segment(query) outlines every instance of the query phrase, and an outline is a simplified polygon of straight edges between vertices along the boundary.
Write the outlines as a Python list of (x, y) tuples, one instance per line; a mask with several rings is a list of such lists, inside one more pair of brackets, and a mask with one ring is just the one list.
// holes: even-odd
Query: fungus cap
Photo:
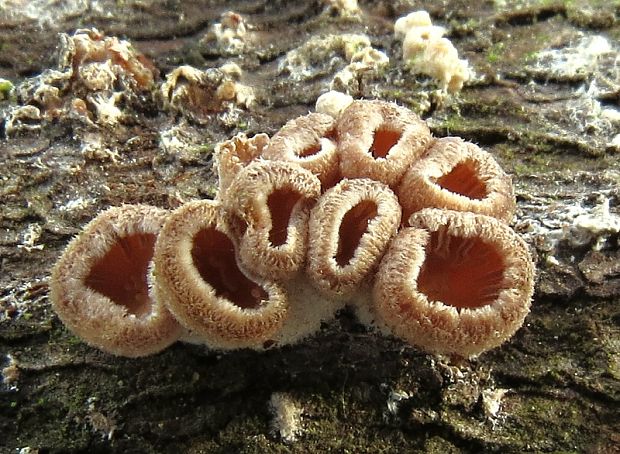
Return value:
[(438, 38), (440, 39), (429, 40), (427, 45), (424, 50), (422, 58), (418, 60), (417, 65), (414, 60), (414, 65), (420, 72), (428, 75), (438, 80), (446, 90), (453, 93), (461, 90), (464, 83), (470, 79), (470, 72), (467, 60), (459, 59), (457, 50), (452, 43), (446, 38)]
[(219, 179), (218, 194), (221, 196), (228, 188), (232, 181), (239, 172), (242, 169), (260, 157), (263, 151), (268, 145), (270, 140), (267, 134), (261, 133), (249, 138), (244, 133), (240, 133), (232, 138), (216, 145), (214, 153), (215, 166)]
[(347, 94), (335, 90), (331, 90), (318, 97), (315, 106), (316, 112), (328, 115), (334, 118), (338, 118), (343, 110), (353, 102), (353, 97)]
[(317, 288), (330, 297), (341, 298), (349, 297), (377, 266), (391, 238), (395, 235), (401, 219), (401, 210), (395, 195), (385, 184), (367, 179), (344, 179), (337, 185), (325, 192), (311, 211), (309, 226), (308, 277)]
[(180, 323), (212, 348), (230, 349), (235, 348), (261, 348), (281, 326), (287, 314), (287, 301), (281, 288), (274, 283), (254, 276), (238, 264), (236, 251), (237, 246), (226, 219), (226, 214), (219, 202), (203, 200), (185, 204), (170, 214), (157, 240), (154, 259), (155, 265), (154, 271), (156, 295), (163, 300)]
[(342, 176), (346, 178), (370, 178), (394, 187), (398, 184), (410, 164), (422, 155), (432, 139), (428, 125), (410, 110), (391, 103), (380, 101), (355, 101), (344, 110), (337, 123), (337, 129), (339, 142), (340, 168)]
[(324, 188), (333, 186), (339, 178), (339, 164), (336, 143), (335, 119), (329, 115), (318, 113), (312, 113), (287, 122), (274, 136), (263, 154), (266, 159), (290, 161), (311, 172), (319, 178)]
[(380, 322), (384, 324), (396, 335), (428, 352), (460, 355), (464, 357), (476, 355), (499, 345), (512, 336), (522, 324), (529, 310), (533, 289), (534, 270), (526, 244), (515, 232), (497, 219), (478, 214), (426, 208), (410, 218), (411, 227), (402, 229), (392, 243), (380, 265), (374, 288), (374, 306)]
[(405, 16), (401, 17), (397, 19), (394, 25), (394, 31), (396, 39), (402, 39), (412, 28), (423, 27), (427, 27), (432, 25), (432, 21), (428, 12), (423, 10), (412, 12)]
[(157, 208), (143, 205), (124, 205), (104, 211), (91, 221), (78, 236), (71, 241), (52, 271), (50, 286), (50, 299), (57, 314), (66, 326), (89, 344), (112, 354), (131, 357), (142, 356), (159, 352), (177, 340), (181, 333), (181, 329), (161, 300), (154, 296), (149, 284), (149, 275), (155, 241), (168, 212)]
[(427, 49), (431, 43), (441, 39), (446, 32), (445, 28), (438, 26), (429, 25), (411, 28), (406, 34), (403, 41), (403, 60), (408, 61), (417, 57)]
[(516, 208), (516, 203), (511, 180), (490, 154), (473, 144), (456, 137), (437, 139), (424, 157), (410, 166), (397, 190), (403, 210), (403, 219), (407, 219), (414, 212), (429, 207), (466, 211), (488, 215), (507, 222), (511, 220)]
[(239, 238), (239, 252), (241, 262), (255, 273), (269, 279), (290, 279), (303, 267), (306, 257), (308, 220), (310, 206), (320, 194), (320, 180), (310, 172), (291, 162), (262, 160), (252, 163), (240, 172), (223, 197), (223, 203), (231, 216), (236, 233)]

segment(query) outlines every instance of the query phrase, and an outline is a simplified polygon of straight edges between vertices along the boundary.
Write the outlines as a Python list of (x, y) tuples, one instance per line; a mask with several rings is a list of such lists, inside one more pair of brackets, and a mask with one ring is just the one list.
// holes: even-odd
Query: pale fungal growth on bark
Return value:
[(288, 52), (277, 67), (281, 74), (286, 74), (290, 80), (297, 81), (315, 78), (324, 71), (333, 72), (335, 65), (340, 64), (346, 65), (350, 63), (354, 55), (364, 49), (372, 46), (369, 37), (363, 34), (334, 34), (322, 35), (311, 38), (299, 47)]
[(68, 328), (91, 345), (113, 354), (134, 357), (156, 353), (176, 341), (180, 334), (180, 326), (164, 306), (163, 301), (154, 296), (149, 279), (154, 243), (169, 212), (157, 208), (141, 205), (123, 205), (103, 212), (87, 225), (83, 231), (70, 243), (53, 269), (50, 284), (50, 298), (57, 314)]
[(347, 94), (333, 90), (330, 91), (319, 96), (316, 102), (315, 108), (316, 112), (328, 115), (336, 119), (340, 116), (341, 112), (349, 106), (353, 101), (353, 97)]
[(401, 219), (401, 211), (395, 194), (382, 183), (367, 179), (345, 179), (325, 193), (311, 211), (309, 227), (308, 276), (312, 283), (326, 295), (337, 298), (350, 297), (375, 269), (391, 239), (395, 235)]
[(204, 42), (214, 41), (223, 52), (232, 53), (240, 53), (246, 47), (246, 39), (247, 29), (245, 19), (239, 14), (233, 11), (229, 11), (222, 14), (220, 22), (213, 25), (204, 38)]
[(180, 113), (199, 123), (205, 123), (212, 120), (212, 115), (221, 112), (235, 105), (247, 108), (254, 102), (254, 93), (252, 87), (244, 85), (234, 79), (239, 78), (238, 67), (227, 64), (220, 68), (211, 68), (203, 71), (188, 65), (178, 67), (166, 76), (166, 81), (161, 85), (160, 94), (164, 108)]
[(278, 434), (285, 443), (294, 443), (301, 432), (301, 418), (302, 410), (300, 406), (288, 393), (277, 392), (272, 394), (269, 402), (271, 410), (273, 414), (272, 424), (271, 422), (273, 432)]
[(442, 89), (452, 92), (460, 91), (463, 85), (470, 77), (470, 72), (467, 60), (458, 59), (458, 52), (454, 46), (448, 39), (443, 37), (446, 31), (443, 27), (433, 26), (429, 14), (425, 11), (416, 11), (398, 19), (395, 24), (395, 38), (403, 40), (403, 58), (415, 73), (425, 74), (437, 80), (441, 85)]
[(432, 140), (429, 128), (419, 117), (409, 110), (391, 103), (380, 101), (354, 101), (340, 116), (337, 125), (339, 143), (340, 165), (342, 176), (346, 178), (370, 178), (384, 183), (393, 188), (397, 186), (409, 166), (422, 155)]
[(55, 69), (45, 70), (40, 74), (21, 83), (13, 91), (18, 105), (8, 110), (5, 129), (9, 135), (24, 131), (39, 130), (46, 121), (64, 121), (78, 120), (91, 127), (106, 126), (114, 126), (125, 118), (125, 112), (134, 102), (145, 97), (154, 86), (158, 72), (148, 58), (136, 51), (129, 42), (113, 37), (107, 37), (96, 29), (79, 29), (73, 35), (59, 34), (58, 61)]
[(402, 229), (393, 241), (380, 266), (374, 288), (374, 306), (380, 322), (384, 324), (397, 336), (431, 353), (452, 354), (468, 358), (500, 345), (515, 333), (528, 313), (533, 290), (534, 269), (526, 244), (517, 234), (502, 222), (487, 216), (471, 213), (426, 208), (410, 218), (411, 227)]
[(304, 265), (308, 246), (307, 235), (309, 210), (320, 194), (320, 180), (310, 172), (293, 163), (282, 161), (257, 161), (244, 168), (232, 182), (222, 200), (231, 216), (239, 238), (239, 253), (241, 261), (246, 267), (262, 277), (281, 280), (293, 278)]
[(510, 221), (514, 215), (516, 204), (511, 179), (501, 168), (491, 155), (473, 144), (456, 137), (438, 138), (422, 159), (413, 163), (405, 175), (397, 191), (403, 210), (403, 219), (407, 220), (412, 213), (427, 207), (442, 208), (460, 211), (468, 211), (488, 215), (504, 221)]
[(263, 154), (266, 159), (288, 161), (294, 163), (311, 172), (318, 177), (324, 188), (333, 186), (339, 178), (339, 163), (337, 151), (335, 121), (333, 117), (319, 113), (312, 113), (287, 122), (273, 137)]
[(235, 348), (261, 348), (279, 329), (287, 315), (287, 301), (282, 289), (273, 282), (253, 276), (238, 264), (236, 240), (227, 222), (227, 214), (218, 202), (204, 200), (185, 204), (170, 214), (157, 240), (155, 251), (154, 285), (156, 294), (167, 306), (181, 324), (212, 348), (230, 349)]
[(339, 15), (344, 17), (348, 17), (357, 16), (361, 14), (361, 10), (358, 4), (358, 0), (323, 0), (323, 3), (326, 4), (328, 11), (335, 11)]
[(19, 363), (12, 354), (7, 354), (6, 358), (8, 363), (0, 370), (0, 381), (5, 385), (11, 390), (17, 390), (17, 382), (19, 381), (20, 375)]
[(383, 52), (371, 47), (365, 47), (352, 55), (349, 64), (335, 74), (330, 84), (330, 90), (337, 90), (345, 92), (359, 90), (359, 80), (364, 73), (375, 72), (389, 64), (389, 57)]
[[(96, 29), (79, 29), (73, 36), (61, 35), (62, 42), (61, 46), (64, 52), (60, 55), (65, 67), (78, 70), (79, 76), (85, 78), (84, 83), (98, 89), (112, 89), (112, 83), (123, 74), (129, 75), (141, 89), (150, 88), (154, 83), (154, 78), (156, 70), (153, 64), (144, 56), (136, 51), (129, 42), (115, 37), (107, 37)], [(105, 82), (105, 87), (100, 85)]]
[(232, 138), (223, 142), (217, 144), (214, 151), (214, 164), (219, 177), (218, 192), (219, 195), (224, 194), (237, 174), (245, 167), (260, 157), (270, 141), (269, 137), (265, 134), (261, 133), (249, 138), (242, 132)]
[(428, 12), (423, 10), (419, 10), (397, 19), (394, 25), (394, 31), (396, 39), (403, 39), (412, 28), (419, 27), (427, 27), (432, 26), (432, 21)]

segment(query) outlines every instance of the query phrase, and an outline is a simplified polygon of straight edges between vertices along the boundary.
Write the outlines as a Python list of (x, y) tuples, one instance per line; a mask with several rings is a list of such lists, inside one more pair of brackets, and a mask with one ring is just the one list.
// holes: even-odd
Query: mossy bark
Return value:
[[(577, 240), (558, 226), (564, 212), (576, 206), (588, 209), (606, 200), (617, 214), (620, 198), (620, 161), (611, 143), (617, 123), (596, 122), (603, 108), (618, 109), (620, 87), (603, 55), (573, 78), (537, 58), (539, 50), (568, 48), (584, 37), (604, 36), (612, 43), (620, 37), (619, 3), (591, 1), (567, 2), (460, 2), (361, 1), (362, 16), (343, 18), (320, 2), (258, 1), (104, 2), (85, 9), (66, 1), (26, 15), (10, 4), (0, 14), (0, 75), (15, 84), (56, 64), (52, 57), (58, 32), (94, 26), (110, 35), (125, 36), (164, 73), (181, 64), (212, 68), (232, 59), (244, 69), (243, 83), (255, 87), (256, 105), (237, 114), (235, 123), (216, 121), (200, 125), (157, 109), (156, 101), (135, 104), (133, 116), (114, 129), (98, 131), (114, 154), (91, 156), (83, 152), (84, 134), (94, 134), (66, 118), (47, 122), (37, 131), (3, 138), (0, 144), (0, 362), (4, 382), (0, 385), (0, 452), (29, 448), (43, 452), (399, 452), (618, 452), (620, 444), (620, 251), (617, 232), (608, 231), (605, 243), (594, 248), (599, 236)], [(354, 97), (381, 98), (407, 105), (427, 118), (436, 136), (459, 135), (490, 150), (513, 177), (520, 202), (516, 228), (525, 234), (538, 260), (536, 295), (524, 326), (506, 345), (466, 362), (434, 357), (362, 327), (347, 309), (315, 336), (297, 345), (261, 353), (243, 351), (219, 355), (196, 345), (177, 344), (158, 355), (142, 359), (119, 359), (92, 349), (70, 334), (53, 313), (47, 295), (49, 270), (73, 234), (102, 208), (123, 203), (148, 203), (170, 209), (189, 199), (211, 197), (215, 188), (210, 158), (214, 143), (239, 132), (273, 134), (285, 121), (309, 110), (343, 60), (337, 55), (309, 67), (311, 75), (293, 82), (276, 69), (284, 54), (318, 35), (361, 32), (390, 56), (391, 64), (381, 72), (362, 75), (351, 90)], [(448, 35), (479, 76), (458, 95), (440, 99), (424, 79), (410, 74), (400, 60), (400, 49), (391, 32), (395, 18), (422, 7), (450, 30)], [(256, 32), (256, 40), (239, 55), (230, 55), (199, 40), (222, 13), (230, 9), (243, 15)], [(274, 431), (268, 400), (274, 392), (286, 392), (301, 409), (301, 429), (297, 441), (287, 444)], [(174, 127), (184, 128), (195, 144), (173, 153), (161, 147), (161, 133)], [(601, 90), (587, 100), (578, 89), (592, 87), (593, 80)], [(560, 236), (551, 246), (545, 242), (555, 229)]]

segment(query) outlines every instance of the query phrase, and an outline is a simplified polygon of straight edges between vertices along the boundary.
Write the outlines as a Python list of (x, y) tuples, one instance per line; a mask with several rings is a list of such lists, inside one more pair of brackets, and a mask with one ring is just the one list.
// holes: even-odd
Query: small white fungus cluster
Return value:
[(416, 11), (398, 19), (394, 27), (396, 39), (403, 39), (403, 58), (414, 73), (425, 74), (439, 81), (443, 89), (452, 92), (457, 92), (470, 77), (470, 71), (467, 60), (459, 59), (457, 50), (448, 38), (443, 37), (446, 32), (445, 28), (433, 25), (429, 15), (426, 11)]

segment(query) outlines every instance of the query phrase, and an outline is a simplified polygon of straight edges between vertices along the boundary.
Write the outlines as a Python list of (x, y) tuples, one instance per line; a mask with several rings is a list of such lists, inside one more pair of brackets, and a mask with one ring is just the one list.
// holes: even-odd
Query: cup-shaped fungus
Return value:
[(342, 112), (337, 124), (341, 175), (346, 178), (369, 178), (386, 184), (393, 188), (399, 183), (410, 164), (421, 156), (432, 140), (427, 124), (411, 111), (395, 104), (381, 101), (355, 101)]
[(319, 113), (312, 113), (287, 122), (273, 137), (269, 145), (263, 154), (266, 159), (291, 161), (310, 171), (319, 178), (324, 188), (333, 186), (339, 178), (339, 163), (336, 142), (335, 120), (331, 116)]
[(214, 155), (215, 165), (219, 179), (218, 194), (224, 193), (240, 170), (248, 165), (260, 156), (269, 143), (269, 138), (265, 133), (259, 133), (249, 139), (245, 134), (241, 133), (228, 140), (217, 144)]
[(262, 277), (283, 280), (290, 279), (303, 267), (306, 258), (308, 221), (310, 206), (320, 194), (321, 186), (319, 179), (310, 172), (293, 163), (284, 161), (259, 161), (249, 165), (239, 173), (223, 197), (223, 202), (230, 214), (237, 234), (240, 238), (239, 243), (240, 260), (246, 267)]
[(385, 184), (368, 179), (345, 179), (325, 192), (311, 212), (309, 226), (308, 275), (315, 286), (328, 296), (336, 298), (345, 298), (351, 296), (377, 266), (389, 242), (396, 233), (401, 219), (401, 210), (395, 195)]
[(501, 168), (491, 155), (474, 144), (464, 141), (456, 136), (438, 139), (423, 158), (412, 164), (401, 182), (397, 191), (403, 210), (403, 219), (407, 219), (414, 212), (429, 207), (440, 208), (484, 214), (508, 222), (514, 214), (516, 203), (510, 178)]
[(393, 241), (379, 267), (374, 288), (374, 306), (380, 322), (386, 325), (394, 334), (431, 353), (454, 354), (467, 357), (481, 353), (502, 343), (514, 334), (521, 325), (529, 310), (533, 287), (533, 266), (526, 244), (514, 231), (497, 219), (480, 214), (434, 209), (425, 209), (411, 216), (410, 227), (402, 229)]
[(281, 326), (287, 314), (287, 303), (282, 289), (274, 283), (252, 276), (238, 264), (235, 240), (228, 225), (225, 212), (218, 202), (203, 200), (185, 204), (170, 214), (157, 240), (154, 261), (155, 290), (158, 297), (162, 299), (180, 323), (211, 347), (224, 349), (239, 348), (261, 348)]
[(106, 210), (93, 219), (78, 236), (71, 241), (52, 271), (50, 286), (50, 298), (57, 314), (68, 328), (91, 345), (113, 354), (131, 357), (137, 357), (155, 353), (165, 348), (177, 340), (181, 332), (181, 328), (160, 300), (154, 296), (149, 284), (149, 277), (155, 241), (168, 214), (165, 210), (143, 205), (125, 205)]

